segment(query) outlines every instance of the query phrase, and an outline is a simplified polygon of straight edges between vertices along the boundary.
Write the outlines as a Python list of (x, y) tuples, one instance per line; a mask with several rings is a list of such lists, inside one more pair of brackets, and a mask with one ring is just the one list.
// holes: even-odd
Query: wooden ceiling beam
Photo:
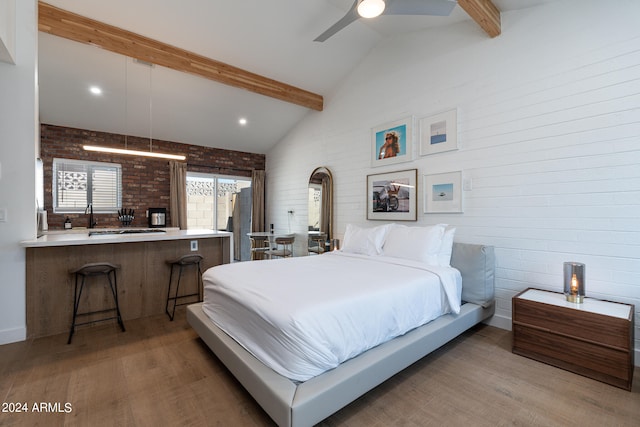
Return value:
[(206, 78), (217, 82), (236, 87), (319, 111), (323, 111), (323, 97), (317, 94), (205, 57), (137, 34), (132, 32), (75, 14), (39, 1), (39, 31), (65, 38), (78, 42), (97, 46), (106, 50), (183, 72)]
[(475, 22), (479, 24), (482, 29), (492, 38), (501, 34), (501, 29), (500, 12), (491, 0), (458, 0), (458, 3)]

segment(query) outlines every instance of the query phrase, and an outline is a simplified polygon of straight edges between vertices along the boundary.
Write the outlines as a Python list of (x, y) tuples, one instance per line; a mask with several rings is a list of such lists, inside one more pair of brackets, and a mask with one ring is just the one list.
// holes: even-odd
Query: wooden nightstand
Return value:
[(581, 304), (570, 303), (566, 301), (564, 294), (530, 288), (515, 296), (512, 301), (513, 352), (558, 367), (631, 391), (634, 368), (634, 305), (611, 302), (588, 298)]

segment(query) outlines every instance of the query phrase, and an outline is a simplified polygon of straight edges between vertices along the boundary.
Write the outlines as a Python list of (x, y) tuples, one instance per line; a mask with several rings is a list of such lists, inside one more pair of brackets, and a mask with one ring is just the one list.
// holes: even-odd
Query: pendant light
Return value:
[[(133, 59), (138, 63), (146, 65), (149, 67), (149, 151), (133, 150), (128, 149), (127, 142), (128, 126), (125, 125), (125, 149), (88, 145), (84, 145), (83, 150), (90, 151), (115, 154), (133, 155), (138, 156), (176, 160), (185, 160), (187, 156), (181, 155), (153, 152), (152, 127), (152, 76), (151, 74), (154, 64), (144, 61)], [(125, 57), (125, 123), (127, 123), (128, 114), (127, 105), (127, 94), (128, 78), (127, 65), (128, 59)]]

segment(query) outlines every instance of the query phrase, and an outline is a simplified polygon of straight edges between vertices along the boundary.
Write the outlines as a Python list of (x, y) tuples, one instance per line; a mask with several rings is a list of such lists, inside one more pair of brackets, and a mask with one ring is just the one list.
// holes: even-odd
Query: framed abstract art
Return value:
[(457, 132), (457, 108), (440, 114), (420, 119), (419, 123), (420, 131), (420, 155), (423, 156), (443, 152), (450, 151), (458, 149)]

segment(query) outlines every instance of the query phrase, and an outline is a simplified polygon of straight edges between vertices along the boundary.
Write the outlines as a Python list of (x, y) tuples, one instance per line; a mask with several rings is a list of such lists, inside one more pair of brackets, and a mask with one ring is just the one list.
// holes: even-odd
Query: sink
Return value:
[(167, 231), (160, 229), (126, 229), (120, 231), (120, 234), (125, 234), (144, 233), (164, 233)]
[(167, 231), (160, 229), (119, 229), (115, 230), (101, 230), (89, 231), (88, 234), (89, 236), (98, 235), (113, 235), (128, 234), (151, 233), (164, 233)]

